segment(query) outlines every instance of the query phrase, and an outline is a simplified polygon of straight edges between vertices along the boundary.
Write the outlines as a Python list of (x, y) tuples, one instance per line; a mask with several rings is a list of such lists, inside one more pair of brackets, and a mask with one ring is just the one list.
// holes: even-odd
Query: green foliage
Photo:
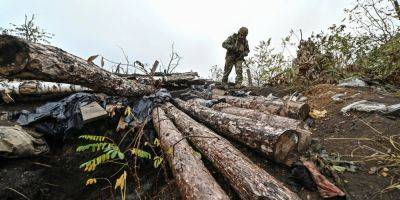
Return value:
[(83, 139), (91, 141), (104, 142), (102, 141), (106, 140), (106, 137), (102, 136), (92, 135), (82, 135), (78, 137), (81, 139)]
[(131, 151), (132, 154), (137, 156), (141, 158), (151, 159), (151, 154), (149, 152), (136, 148), (132, 148)]
[(98, 143), (92, 143), (84, 145), (81, 145), (77, 147), (76, 151), (79, 152), (89, 151), (96, 152), (102, 151), (103, 153), (100, 155), (80, 165), (80, 168), (84, 168), (84, 171), (88, 172), (93, 171), (95, 170), (98, 165), (102, 164), (114, 159), (118, 159), (122, 160), (126, 157), (125, 156), (124, 154), (114, 142), (102, 142), (107, 138), (103, 136), (89, 135), (83, 135), (78, 138), (96, 142)]

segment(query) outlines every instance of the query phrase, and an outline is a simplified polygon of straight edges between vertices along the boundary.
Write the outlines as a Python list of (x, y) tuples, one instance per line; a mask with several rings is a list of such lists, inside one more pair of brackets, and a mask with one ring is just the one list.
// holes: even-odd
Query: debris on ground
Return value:
[(40, 155), (49, 151), (49, 149), (46, 143), (39, 133), (35, 133), (32, 131), (25, 130), (21, 127), (17, 125), (13, 126), (0, 126), (0, 157), (11, 158), (20, 158)]
[(350, 104), (342, 108), (341, 111), (343, 114), (347, 114), (350, 111), (368, 112), (372, 113), (372, 112), (381, 114), (389, 116), (399, 117), (400, 115), (400, 103), (387, 106), (387, 105), (383, 103), (379, 103), (366, 100), (362, 100)]
[(71, 137), (74, 132), (79, 130), (83, 127), (84, 123), (81, 112), (81, 107), (82, 107), (91, 103), (99, 100), (99, 98), (92, 94), (86, 93), (76, 93), (57, 102), (51, 102), (37, 108), (34, 112), (30, 112), (25, 110), (21, 112), (17, 121), (20, 125), (25, 126), (30, 125), (34, 126), (37, 131), (42, 133), (52, 138), (62, 140), (68, 137)]
[(340, 94), (336, 94), (331, 97), (332, 100), (337, 102), (344, 101), (340, 98), (345, 96), (348, 94), (346, 93), (338, 93)]
[(368, 85), (367, 83), (359, 78), (353, 78), (355, 77), (351, 78), (350, 78), (339, 81), (339, 82), (338, 86), (341, 87), (367, 87)]

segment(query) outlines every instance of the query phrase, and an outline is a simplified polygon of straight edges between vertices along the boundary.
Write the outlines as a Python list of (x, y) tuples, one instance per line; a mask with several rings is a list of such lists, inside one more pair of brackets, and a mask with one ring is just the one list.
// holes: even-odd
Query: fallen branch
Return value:
[[(194, 146), (201, 151), (203, 155), (207, 157), (221, 174), (227, 178), (230, 183), (242, 199), (283, 199), (294, 200), (300, 199), (297, 195), (289, 190), (280, 182), (252, 162), (228, 141), (203, 125), (197, 122), (168, 102), (162, 108), (166, 112), (168, 117), (172, 119), (176, 125)], [(195, 137), (200, 135), (204, 137)]]

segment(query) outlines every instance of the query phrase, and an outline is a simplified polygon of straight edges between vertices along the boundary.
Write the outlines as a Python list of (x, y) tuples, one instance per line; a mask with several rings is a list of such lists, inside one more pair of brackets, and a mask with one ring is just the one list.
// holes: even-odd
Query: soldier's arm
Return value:
[(234, 44), (233, 39), (231, 36), (229, 37), (222, 43), (222, 47), (228, 50), (234, 50)]

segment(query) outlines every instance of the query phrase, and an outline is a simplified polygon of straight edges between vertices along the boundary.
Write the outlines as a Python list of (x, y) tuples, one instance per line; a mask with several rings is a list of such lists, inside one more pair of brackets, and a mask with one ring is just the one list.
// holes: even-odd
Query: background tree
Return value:
[(50, 39), (54, 37), (54, 34), (47, 32), (46, 31), (35, 24), (35, 15), (32, 15), (29, 19), (27, 15), (25, 15), (25, 19), (24, 23), (20, 25), (15, 25), (17, 24), (10, 23), (11, 28), (4, 28), (0, 27), (0, 32), (1, 30), (2, 34), (7, 34), (17, 36), (32, 42), (39, 42), (50, 43), (49, 40)]

